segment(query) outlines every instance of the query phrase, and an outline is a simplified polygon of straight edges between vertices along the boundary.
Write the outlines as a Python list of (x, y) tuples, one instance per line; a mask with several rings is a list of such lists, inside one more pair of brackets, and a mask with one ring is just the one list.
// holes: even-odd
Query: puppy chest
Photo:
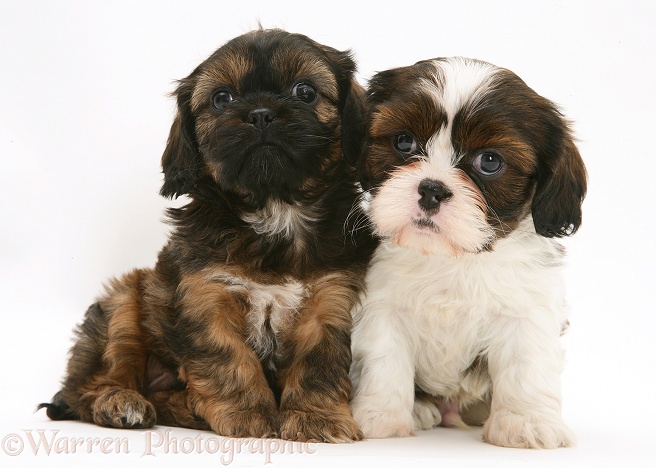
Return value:
[(293, 328), (303, 303), (308, 294), (306, 286), (296, 281), (290, 281), (282, 284), (262, 284), (254, 282), (249, 282), (244, 285), (247, 295), (248, 309), (246, 318), (247, 328), (247, 341), (262, 360), (272, 356), (279, 347), (282, 336)]
[(433, 306), (424, 308), (417, 321), (417, 349), (415, 366), (417, 383), (421, 388), (436, 394), (447, 395), (458, 391), (463, 381), (467, 376), (468, 370), (484, 350), (483, 330), (485, 326), (482, 314), (472, 309), (458, 310)]

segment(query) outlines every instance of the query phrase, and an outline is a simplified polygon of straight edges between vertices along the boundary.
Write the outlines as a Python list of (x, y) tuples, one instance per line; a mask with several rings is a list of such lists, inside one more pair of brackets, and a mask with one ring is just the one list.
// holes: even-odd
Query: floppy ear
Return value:
[(354, 166), (363, 153), (367, 135), (365, 119), (365, 92), (363, 87), (353, 78), (350, 84), (350, 89), (341, 114), (342, 136), (342, 147), (344, 157), (348, 163)]
[(368, 81), (367, 98), (369, 105), (374, 106), (388, 100), (396, 88), (397, 86), (398, 77), (407, 67), (401, 67), (378, 72)]
[(560, 237), (572, 235), (576, 232), (581, 224), (582, 218), (581, 206), (587, 190), (587, 176), (585, 166), (565, 124), (560, 144), (554, 157), (549, 158), (549, 162), (544, 162), (538, 169), (536, 190), (532, 205), (532, 214), (536, 232), (545, 237)]
[(191, 75), (180, 81), (177, 89), (174, 94), (177, 98), (178, 110), (170, 131), (167, 144), (162, 157), (162, 168), (164, 176), (164, 181), (160, 193), (163, 197), (176, 198), (189, 192), (197, 180), (201, 162), (195, 131), (195, 120), (191, 108), (191, 98), (195, 84), (195, 72)]
[(398, 78), (408, 67), (402, 67), (378, 72), (369, 79), (363, 106), (365, 116), (363, 120), (363, 137), (357, 169), (362, 189), (366, 191), (372, 188), (372, 171), (368, 164), (369, 161), (366, 154), (369, 143), (369, 133), (371, 125), (372, 113), (378, 105), (388, 100), (397, 86)]
[(336, 78), (339, 92), (339, 98), (338, 109), (340, 113), (342, 129), (342, 145), (343, 155), (347, 162), (354, 165), (362, 152), (366, 133), (364, 118), (364, 108), (365, 92), (363, 87), (353, 78), (356, 71), (356, 64), (350, 51), (341, 51), (312, 41), (321, 50), (331, 67)]
[(408, 77), (418, 73), (423, 74), (428, 79), (432, 79), (435, 73), (435, 68), (434, 61), (439, 59), (419, 61), (413, 65), (390, 69), (376, 73), (368, 82), (367, 95), (368, 104), (373, 107), (384, 102), (389, 100), (398, 87), (408, 86)]

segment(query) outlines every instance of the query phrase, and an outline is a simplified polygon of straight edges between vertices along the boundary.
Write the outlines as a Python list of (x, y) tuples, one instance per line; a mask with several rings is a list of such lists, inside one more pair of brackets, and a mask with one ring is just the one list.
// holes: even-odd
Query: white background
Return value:
[[(564, 415), (578, 436), (577, 447), (543, 452), (495, 448), (480, 441), (480, 431), (435, 429), (412, 439), (367, 442), (338, 446), (320, 446), (314, 455), (278, 456), (279, 464), (345, 465), (369, 461), (388, 466), (500, 463), (510, 467), (530, 462), (546, 466), (591, 464), (637, 466), (654, 461), (652, 425), (656, 418), (656, 361), (654, 197), (655, 151), (656, 3), (649, 1), (385, 1), (180, 1), (120, 2), (0, 0), (0, 316), (0, 439), (16, 432), (28, 444), (24, 430), (60, 430), (64, 437), (128, 437), (136, 446), (143, 443), (144, 433), (111, 430), (80, 423), (50, 423), (43, 412), (33, 413), (36, 403), (48, 400), (58, 389), (73, 328), (106, 279), (135, 267), (152, 266), (168, 232), (162, 221), (164, 207), (174, 204), (157, 196), (161, 181), (159, 161), (172, 119), (174, 79), (183, 78), (224, 41), (258, 26), (281, 27), (308, 35), (321, 43), (355, 51), (363, 82), (376, 71), (432, 57), (458, 55), (476, 57), (513, 70), (541, 94), (557, 102), (573, 123), (591, 183), (584, 207), (584, 225), (576, 236), (565, 241), (570, 256), (566, 277), (573, 314), (566, 342), (568, 361), (563, 377)], [(0, 466), (112, 464), (121, 462), (221, 466), (216, 456), (172, 454), (141, 458), (137, 448), (124, 455), (55, 454), (34, 456), (27, 445), (23, 453), (11, 458), (0, 447)], [(245, 456), (232, 462), (262, 466), (264, 458)], [(197, 437), (196, 431), (175, 430), (179, 437)]]

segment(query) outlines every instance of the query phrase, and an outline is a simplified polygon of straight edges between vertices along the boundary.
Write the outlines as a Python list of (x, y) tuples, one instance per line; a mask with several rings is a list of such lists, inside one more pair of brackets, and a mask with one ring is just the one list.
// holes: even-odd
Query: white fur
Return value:
[(247, 341), (254, 349), (258, 355), (262, 359), (270, 355), (273, 351), (276, 339), (281, 331), (290, 329), (293, 322), (297, 319), (298, 311), (302, 303), (308, 294), (307, 289), (302, 283), (289, 278), (284, 284), (263, 284), (241, 277), (222, 273), (214, 276), (212, 279), (226, 283), (228, 290), (245, 296), (250, 308), (247, 315), (248, 329)]
[(462, 156), (455, 153), (450, 139), (456, 114), (465, 106), (475, 109), (479, 106), (486, 92), (494, 85), (497, 68), (489, 63), (458, 57), (454, 57), (442, 60), (434, 60), (436, 81), (423, 81), (421, 86), (422, 92), (433, 97), (437, 106), (445, 112), (447, 117), (447, 125), (443, 130), (434, 136), (430, 143), (434, 154), (431, 158), (431, 164), (437, 169), (445, 169), (449, 167)]
[[(413, 435), (414, 428), (424, 428), (440, 422), (439, 413), (423, 404), (414, 407), (415, 382), (423, 391), (450, 402), (458, 401), (463, 406), (481, 399), (492, 391), (491, 415), (484, 428), (484, 438), (494, 444), (512, 447), (554, 448), (571, 444), (574, 438), (561, 419), (560, 374), (563, 358), (559, 340), (561, 328), (566, 321), (566, 309), (560, 273), (563, 252), (557, 242), (537, 235), (530, 214), (508, 236), (496, 240), (487, 220), (487, 208), (477, 187), (454, 167), (460, 155), (455, 154), (450, 139), (451, 119), (462, 105), (479, 105), (485, 90), (495, 81), (492, 65), (456, 59), (436, 63), (436, 84), (423, 83), (447, 112), (449, 124), (428, 143), (426, 150), (416, 161), (393, 173), (365, 205), (377, 232), (384, 239), (376, 253), (366, 279), (366, 295), (354, 312), (352, 381), (354, 386), (351, 411), (367, 438)], [(442, 182), (454, 195), (441, 203), (439, 211), (428, 216), (419, 208), (417, 187), (424, 177)], [(489, 376), (466, 373), (478, 357), (486, 359)], [(492, 250), (484, 250), (491, 242)]]
[(264, 208), (255, 211), (243, 214), (241, 219), (250, 224), (252, 228), (257, 234), (271, 236), (280, 236), (289, 239), (299, 234), (304, 233), (310, 230), (317, 220), (316, 213), (310, 208), (296, 204), (290, 204), (276, 200), (268, 202)]
[[(470, 401), (483, 397), (489, 388), (479, 383), (472, 385), (462, 375), (480, 353), (487, 358), (493, 392), (492, 415), (485, 428), (486, 440), (506, 446), (555, 447), (570, 444), (572, 437), (560, 418), (560, 394), (559, 375), (562, 363), (559, 335), (566, 316), (562, 285), (559, 274), (560, 252), (554, 241), (535, 235), (530, 217), (508, 237), (498, 241), (493, 252), (466, 253), (459, 257), (440, 255), (425, 256), (418, 252), (386, 242), (379, 248), (367, 277), (367, 294), (354, 316), (352, 377), (354, 386), (352, 409), (355, 418), (368, 438), (412, 435), (415, 424), (413, 420), (414, 382), (431, 394)], [(426, 422), (416, 421), (418, 426), (425, 426)]]
[(442, 422), (441, 412), (438, 407), (434, 403), (419, 399), (416, 399), (413, 406), (413, 413), (412, 413), (414, 424), (414, 430), (427, 430), (437, 426)]
[(424, 89), (432, 94), (447, 114), (449, 129), (457, 112), (466, 105), (474, 108), (479, 105), (486, 92), (494, 83), (497, 69), (494, 65), (481, 61), (458, 57), (453, 57), (446, 59), (433, 61), (436, 71), (437, 83), (424, 83)]

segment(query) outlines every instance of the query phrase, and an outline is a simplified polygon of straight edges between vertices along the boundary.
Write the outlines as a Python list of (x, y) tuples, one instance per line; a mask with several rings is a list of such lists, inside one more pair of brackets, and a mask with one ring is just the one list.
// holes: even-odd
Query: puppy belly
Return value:
[(466, 427), (467, 409), (483, 401), (491, 390), (491, 382), (486, 363), (484, 333), (487, 323), (485, 310), (469, 305), (461, 309), (454, 307), (449, 308), (437, 307), (425, 310), (418, 323), (418, 333), (420, 337), (420, 346), (416, 361), (415, 383), (421, 390), (434, 397), (431, 401), (441, 417), (433, 423), (446, 427)]
[(416, 383), (421, 389), (430, 394), (448, 399), (462, 398), (464, 394), (479, 394), (484, 391), (489, 379), (486, 372), (479, 372), (484, 350), (484, 345), (482, 337), (484, 324), (483, 315), (471, 308), (460, 310), (441, 308), (424, 308), (417, 324), (417, 331), (419, 338), (419, 346), (416, 359)]
[(179, 380), (177, 376), (177, 373), (165, 366), (158, 357), (151, 353), (148, 358), (146, 367), (145, 390), (146, 395), (161, 391), (180, 390), (184, 388), (184, 383)]

